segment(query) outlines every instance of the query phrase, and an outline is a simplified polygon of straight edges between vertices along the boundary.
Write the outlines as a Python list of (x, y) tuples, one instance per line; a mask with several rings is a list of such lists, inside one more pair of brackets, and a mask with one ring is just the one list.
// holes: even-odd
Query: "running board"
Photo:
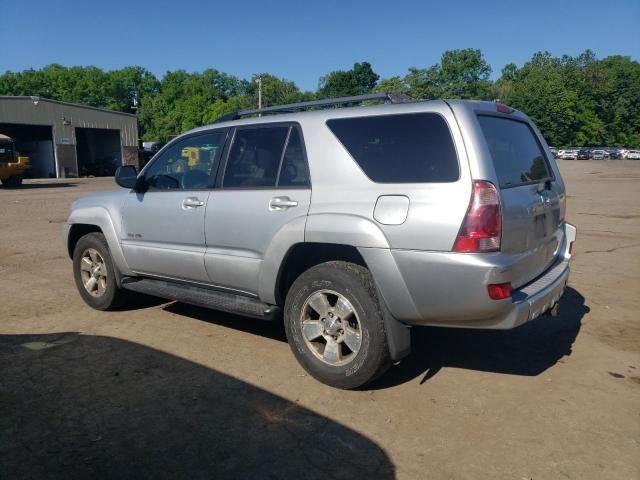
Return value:
[(126, 277), (122, 281), (122, 287), (127, 290), (177, 301), (197, 306), (234, 314), (266, 320), (273, 320), (281, 310), (278, 306), (270, 305), (249, 297), (182, 283), (146, 278), (141, 279)]

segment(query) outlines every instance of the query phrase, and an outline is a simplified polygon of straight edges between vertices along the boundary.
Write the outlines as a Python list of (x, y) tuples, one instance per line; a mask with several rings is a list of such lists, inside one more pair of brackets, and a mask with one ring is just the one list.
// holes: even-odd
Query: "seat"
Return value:
[(196, 169), (185, 171), (182, 177), (182, 188), (185, 189), (206, 188), (209, 180), (209, 176), (206, 172)]
[(284, 186), (289, 186), (296, 185), (294, 181), (298, 174), (296, 166), (290, 161), (285, 161), (282, 167), (279, 181), (279, 185)]
[(262, 171), (262, 175), (259, 177), (256, 176), (248, 179), (242, 182), (242, 186), (275, 186), (275, 180), (277, 172), (278, 163), (274, 155), (269, 150), (263, 149), (257, 149), (255, 152), (255, 165)]

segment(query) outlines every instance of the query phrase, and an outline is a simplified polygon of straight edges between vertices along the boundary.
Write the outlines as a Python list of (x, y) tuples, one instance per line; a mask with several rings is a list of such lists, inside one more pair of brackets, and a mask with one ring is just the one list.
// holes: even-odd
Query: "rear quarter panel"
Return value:
[[(390, 114), (433, 112), (443, 117), (450, 129), (458, 157), (460, 176), (456, 182), (446, 183), (410, 183), (394, 184), (376, 183), (369, 179), (346, 149), (327, 126), (325, 118), (311, 118), (303, 123), (313, 188), (312, 199), (305, 237), (306, 241), (346, 243), (358, 247), (377, 247), (397, 249), (448, 251), (453, 245), (469, 202), (471, 187), (470, 171), (463, 139), (451, 110), (445, 102), (430, 102), (399, 105), (395, 108), (387, 107), (379, 111), (381, 115)], [(384, 225), (374, 219), (374, 209), (379, 196), (406, 196), (410, 201), (405, 221), (398, 225)], [(343, 228), (326, 230), (331, 216), (339, 217)], [(356, 116), (347, 109), (337, 109), (332, 118), (352, 117)], [(369, 107), (361, 116), (378, 115), (376, 107)]]

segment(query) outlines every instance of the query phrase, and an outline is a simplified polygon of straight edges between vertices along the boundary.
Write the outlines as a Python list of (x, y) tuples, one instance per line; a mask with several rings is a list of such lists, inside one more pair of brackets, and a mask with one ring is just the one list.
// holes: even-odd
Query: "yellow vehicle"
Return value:
[(0, 180), (5, 188), (15, 188), (21, 186), (24, 172), (30, 167), (29, 157), (21, 156), (15, 149), (15, 145), (12, 139), (6, 135), (0, 134)]

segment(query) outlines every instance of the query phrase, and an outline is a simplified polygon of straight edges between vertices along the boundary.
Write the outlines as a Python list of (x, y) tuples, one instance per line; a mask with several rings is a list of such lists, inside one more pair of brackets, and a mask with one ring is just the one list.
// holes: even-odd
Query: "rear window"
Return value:
[(453, 182), (459, 178), (459, 169), (457, 157), (451, 134), (445, 121), (440, 115), (432, 113), (409, 114), (335, 119), (327, 121), (327, 125), (370, 179), (380, 183), (404, 183)]
[(543, 151), (530, 126), (523, 122), (491, 116), (479, 116), (479, 121), (493, 160), (500, 187), (508, 187), (537, 182), (551, 178), (550, 170)]

